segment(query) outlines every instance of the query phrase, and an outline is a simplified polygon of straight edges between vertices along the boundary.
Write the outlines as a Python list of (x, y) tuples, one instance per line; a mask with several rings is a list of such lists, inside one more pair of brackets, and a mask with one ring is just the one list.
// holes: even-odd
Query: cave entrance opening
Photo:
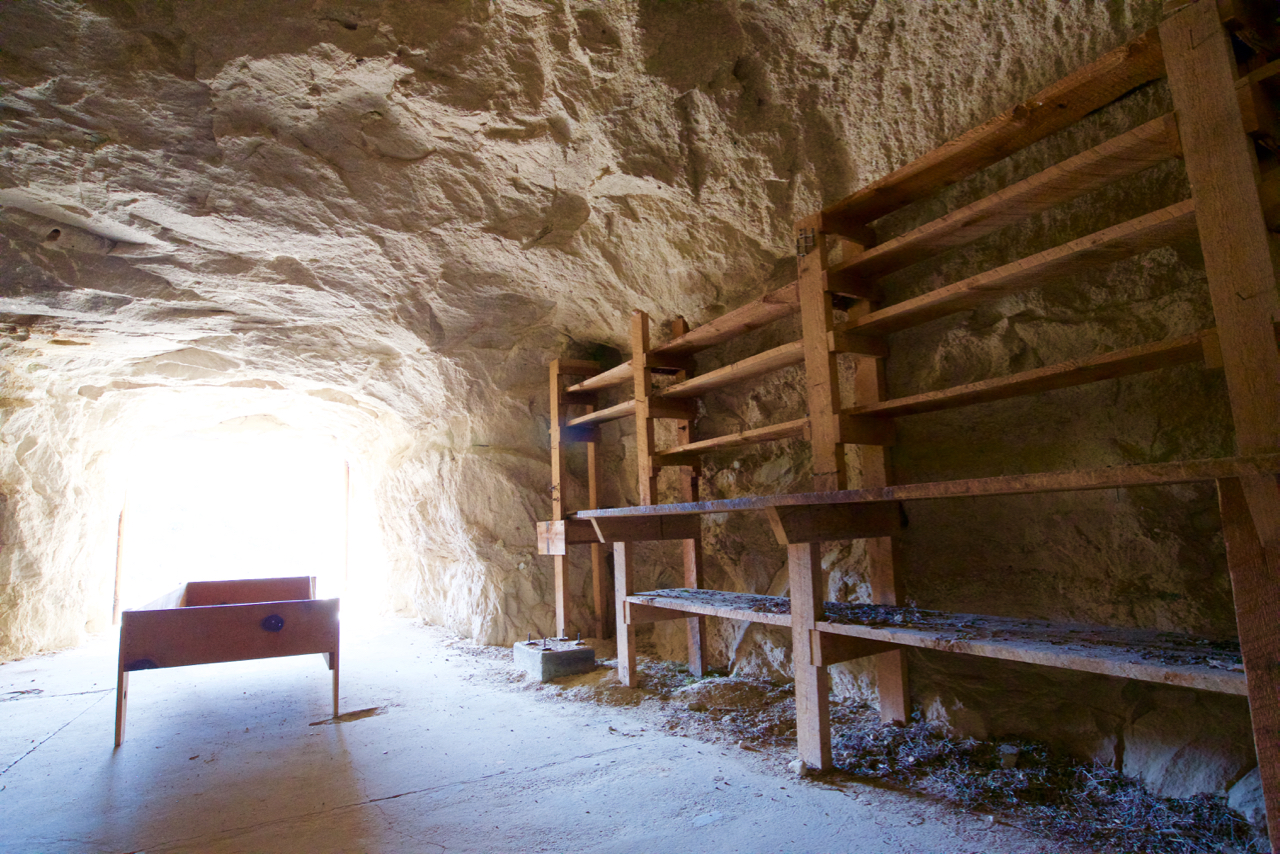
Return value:
[(352, 465), (332, 437), (293, 432), (212, 432), (180, 434), (149, 442), (133, 453), (119, 527), (115, 595), (118, 610), (140, 606), (187, 581), (308, 575), (317, 577), (317, 597), (344, 597), (350, 576), (352, 535)]

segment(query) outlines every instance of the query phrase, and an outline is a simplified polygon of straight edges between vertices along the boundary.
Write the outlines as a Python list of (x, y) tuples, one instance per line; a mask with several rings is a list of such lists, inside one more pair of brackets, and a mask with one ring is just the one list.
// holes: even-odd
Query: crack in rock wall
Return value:
[[(57, 648), (106, 625), (119, 497), (111, 450), (254, 414), (339, 437), (368, 471), (388, 565), (387, 605), (494, 644), (553, 629), (550, 565), (536, 556), (532, 522), (549, 515), (546, 363), (558, 356), (616, 359), (626, 348), (630, 311), (703, 323), (793, 277), (792, 222), (988, 118), (1158, 21), (1159, 0), (967, 0), (959, 3), (505, 0), (210, 2), (27, 0), (0, 6), (0, 311), (4, 324), (0, 656)], [(908, 592), (921, 606), (1154, 627), (1225, 638), (1235, 632), (1213, 495), (1197, 486), (1169, 490), (973, 501), (960, 513), (940, 502), (914, 504), (902, 546)], [(1228, 454), (1231, 446), (1221, 376), (1189, 367), (1021, 400), (903, 419), (893, 461), (902, 482)], [(1211, 324), (1196, 247), (1179, 245), (898, 336), (889, 391), (905, 395), (1195, 330)], [(1179, 691), (1124, 698), (1108, 680), (1091, 683), (1092, 707), (1066, 723), (1059, 707), (1074, 677), (913, 654), (918, 706), (968, 732), (1041, 736), (1164, 783), (1171, 751), (1200, 744)], [(1159, 168), (985, 240), (969, 253), (916, 266), (884, 284), (896, 300), (1187, 197), (1176, 168)], [(1059, 139), (1049, 140), (878, 226), (889, 236), (1169, 109), (1167, 90), (1153, 83)], [(758, 526), (718, 517), (705, 526), (709, 585), (746, 592), (785, 593), (784, 554)], [(706, 460), (705, 493), (715, 497), (807, 490), (810, 464), (804, 442), (784, 442)], [(800, 417), (804, 406), (800, 375), (792, 370), (702, 400), (697, 429), (703, 436)], [(720, 667), (789, 679), (789, 641), (776, 631), (712, 621), (713, 655)], [(1249, 770), (1244, 711), (1224, 700), (1200, 699), (1232, 734), (1205, 755), (1228, 757), (1220, 772), (1176, 775), (1168, 790), (1226, 787)], [(831, 543), (823, 557), (830, 597), (856, 600), (869, 594), (862, 544)], [(606, 502), (635, 502), (633, 428), (605, 427)], [(699, 359), (706, 370), (795, 337), (785, 322)], [(642, 585), (678, 582), (675, 554), (659, 545), (642, 550)], [(874, 697), (874, 673), (841, 665), (834, 681), (844, 696)], [(574, 624), (590, 621), (587, 568), (573, 563)], [(658, 627), (663, 653), (684, 655), (672, 626)], [(584, 461), (571, 458), (572, 491), (583, 492)]]

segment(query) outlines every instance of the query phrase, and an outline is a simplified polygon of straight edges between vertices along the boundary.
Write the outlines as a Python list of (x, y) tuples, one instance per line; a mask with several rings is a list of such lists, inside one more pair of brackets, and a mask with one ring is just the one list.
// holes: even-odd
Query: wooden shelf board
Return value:
[(656, 396), (667, 398), (681, 398), (692, 397), (738, 382), (756, 378), (781, 369), (804, 363), (804, 345), (802, 341), (785, 344), (707, 373), (661, 389)]
[(804, 418), (707, 439), (666, 449), (654, 455), (659, 463), (667, 466), (689, 464), (686, 462), (675, 462), (691, 456), (729, 449), (802, 436), (808, 424), (808, 419)]
[[(1185, 635), (1138, 629), (1091, 626), (1036, 620), (929, 611), (908, 607), (827, 602), (816, 628), (822, 632), (894, 644), (1067, 669), (1245, 696), (1247, 684), (1238, 643), (1211, 642)], [(692, 614), (784, 626), (791, 626), (790, 598), (685, 588), (650, 591), (627, 596), (628, 603)]]
[(633, 415), (636, 409), (636, 402), (633, 398), (615, 405), (571, 419), (567, 422), (569, 426), (594, 425), (624, 418)]
[(1204, 350), (1203, 336), (1214, 332), (1207, 331), (1061, 363), (1008, 376), (990, 379), (938, 391), (924, 393), (846, 409), (845, 414), (893, 417), (931, 412), (1076, 386), (1203, 360)]
[(630, 360), (619, 365), (566, 388), (567, 392), (586, 392), (597, 391), (620, 386), (632, 380), (632, 370)]
[(1123, 259), (1196, 235), (1194, 203), (1188, 200), (1118, 225), (871, 313), (837, 326), (837, 331), (850, 331), (883, 335), (918, 325), (1022, 291), (1054, 282), (1086, 270), (1102, 268)]
[(577, 518), (616, 516), (681, 515), (763, 510), (771, 507), (841, 505), (865, 503), (1026, 494), (1151, 486), (1210, 481), (1218, 479), (1280, 474), (1280, 454), (1148, 464), (950, 481), (824, 492), (759, 496), (665, 505), (650, 505), (577, 511)]
[(652, 348), (654, 354), (675, 356), (692, 354), (799, 312), (799, 300), (796, 282), (792, 282), (721, 316), (665, 343)]
[(781, 626), (790, 626), (790, 602), (787, 598), (709, 590), (681, 588), (676, 589), (651, 591), (628, 596), (626, 600), (631, 603), (700, 615), (755, 622)]
[(1164, 64), (1158, 33), (1153, 29), (1109, 52), (1005, 112), (823, 210), (824, 230), (840, 233), (857, 228), (954, 183), (1075, 122), (1139, 86), (1164, 75)]
[(1247, 684), (1238, 643), (1212, 643), (1186, 635), (1136, 629), (1075, 625), (1047, 621), (948, 613), (890, 606), (825, 603), (826, 619), (817, 623), (818, 631), (909, 646), (1047, 666), (1238, 695), (1247, 694)]
[(1179, 145), (1176, 122), (1171, 114), (1154, 120), (973, 203), (873, 248), (830, 269), (833, 274), (847, 272), (862, 277), (874, 277), (913, 265), (943, 252), (963, 246), (1016, 222), (1095, 190), (1123, 177), (1134, 174), (1177, 156)]

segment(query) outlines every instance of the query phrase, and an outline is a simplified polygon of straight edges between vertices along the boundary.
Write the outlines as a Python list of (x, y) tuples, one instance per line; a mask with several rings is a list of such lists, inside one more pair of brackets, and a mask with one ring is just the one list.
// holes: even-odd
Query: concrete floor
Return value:
[(372, 630), (344, 629), (342, 711), (383, 706), (385, 713), (346, 723), (308, 726), (328, 716), (329, 676), (319, 656), (139, 672), (132, 677), (129, 727), (123, 748), (113, 750), (115, 639), (108, 635), (81, 649), (4, 664), (0, 671), (0, 852), (273, 852), (705, 852), (1008, 852), (1014, 854), (1062, 849), (1011, 828), (908, 795), (856, 785), (837, 787), (780, 774), (776, 759), (651, 731), (628, 709), (557, 701), (476, 675), (483, 662), (447, 647), (445, 633), (390, 618)]

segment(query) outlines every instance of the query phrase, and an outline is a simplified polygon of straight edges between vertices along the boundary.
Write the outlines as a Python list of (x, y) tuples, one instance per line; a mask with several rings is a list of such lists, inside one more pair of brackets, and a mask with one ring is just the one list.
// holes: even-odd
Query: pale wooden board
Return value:
[(707, 373), (683, 380), (665, 387), (658, 392), (658, 396), (666, 398), (676, 398), (695, 397), (712, 390), (759, 377), (785, 368), (801, 364), (804, 360), (804, 346), (802, 341), (785, 344)]
[(314, 595), (315, 578), (311, 577), (286, 577), (280, 578), (187, 582), (184, 607), (237, 604), (312, 599)]
[(1153, 29), (1106, 54), (989, 121), (825, 209), (823, 226), (834, 233), (857, 237), (850, 231), (952, 184), (1073, 123), (1133, 89), (1164, 74), (1159, 35)]
[(947, 389), (856, 406), (844, 411), (851, 415), (905, 416), (1028, 395), (1101, 381), (1204, 360), (1203, 332), (1065, 362), (1008, 376), (989, 379)]
[[(121, 662), (125, 667), (142, 660), (149, 660), (160, 668), (329, 652), (338, 648), (338, 599), (254, 603), (220, 606), (188, 607), (165, 610), (123, 612), (121, 631)], [(279, 632), (262, 629), (262, 621), (273, 614), (284, 619), (284, 626)]]
[(1119, 261), (1196, 235), (1195, 204), (1191, 201), (1185, 201), (938, 289), (914, 298), (877, 310), (838, 326), (837, 330), (883, 335), (918, 325), (1022, 291), (1056, 282), (1085, 270), (1102, 268)]
[(581, 518), (616, 516), (651, 516), (757, 511), (772, 507), (922, 500), (1136, 487), (1211, 481), (1218, 479), (1280, 472), (1280, 453), (1252, 456), (1110, 467), (1095, 469), (1008, 476), (849, 490), (748, 497), (679, 504), (638, 506), (581, 511), (576, 515)]
[(832, 272), (875, 277), (918, 263), (936, 255), (968, 244), (1009, 225), (1102, 187), (1120, 178), (1137, 173), (1174, 157), (1179, 153), (1177, 127), (1172, 114), (1154, 120), (1008, 187), (832, 267)]
[[(1105, 627), (1027, 619), (929, 611), (906, 607), (825, 602), (815, 628), (820, 631), (907, 646), (1000, 659), (1245, 696), (1247, 683), (1237, 643), (1211, 642), (1187, 635), (1140, 629)], [(678, 589), (642, 592), (628, 597), (628, 601), (660, 608), (784, 626), (791, 624), (789, 598)]]

